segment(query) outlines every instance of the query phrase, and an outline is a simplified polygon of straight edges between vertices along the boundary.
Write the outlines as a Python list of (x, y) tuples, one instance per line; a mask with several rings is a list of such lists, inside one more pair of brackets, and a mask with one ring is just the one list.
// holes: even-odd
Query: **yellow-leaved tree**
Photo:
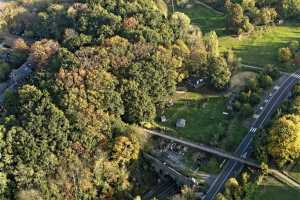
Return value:
[(268, 138), (268, 144), (267, 148), (270, 155), (276, 160), (277, 164), (281, 167), (286, 163), (295, 159), (299, 157), (300, 153), (300, 116), (296, 115), (289, 114), (283, 116), (276, 120), (270, 130), (270, 134)]

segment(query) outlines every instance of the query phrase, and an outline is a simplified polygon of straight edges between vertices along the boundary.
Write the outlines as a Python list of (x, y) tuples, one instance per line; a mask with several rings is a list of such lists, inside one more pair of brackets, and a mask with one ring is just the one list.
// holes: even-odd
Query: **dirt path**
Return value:
[(194, 3), (197, 4), (201, 5), (206, 8), (220, 15), (224, 15), (224, 13), (219, 11), (208, 5), (204, 3), (199, 0), (194, 0)]

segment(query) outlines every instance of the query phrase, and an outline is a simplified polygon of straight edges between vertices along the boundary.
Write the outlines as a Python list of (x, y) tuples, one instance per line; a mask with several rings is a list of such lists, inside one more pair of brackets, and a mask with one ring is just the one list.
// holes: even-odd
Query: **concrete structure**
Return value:
[(151, 155), (146, 153), (143, 153), (143, 156), (147, 159), (151, 161), (151, 163), (157, 172), (158, 172), (162, 175), (166, 175), (171, 177), (174, 181), (175, 180), (177, 185), (180, 186), (186, 185), (191, 187), (196, 186), (198, 185), (197, 181), (193, 178), (191, 177), (187, 177), (170, 166), (167, 163), (163, 162)]
[(253, 161), (247, 160), (245, 159), (230, 153), (224, 151), (224, 150), (213, 147), (211, 147), (205, 144), (197, 143), (196, 143), (182, 139), (177, 138), (169, 135), (152, 130), (150, 130), (144, 129), (145, 132), (150, 134), (156, 136), (184, 145), (199, 150), (216, 155), (222, 157), (236, 161), (240, 163), (245, 164), (252, 167), (256, 168), (260, 168), (261, 167), (260, 164)]
[(20, 67), (20, 68), (12, 70), (12, 72), (10, 74), (10, 79), (14, 81), (16, 83), (17, 83), (23, 80), (27, 77), (32, 73), (32, 71), (29, 64), (25, 64)]
[(163, 122), (163, 123), (167, 121), (167, 119), (165, 115), (161, 116), (161, 122)]
[(184, 128), (186, 125), (186, 120), (181, 118), (182, 119), (178, 119), (176, 123), (176, 127), (179, 128)]

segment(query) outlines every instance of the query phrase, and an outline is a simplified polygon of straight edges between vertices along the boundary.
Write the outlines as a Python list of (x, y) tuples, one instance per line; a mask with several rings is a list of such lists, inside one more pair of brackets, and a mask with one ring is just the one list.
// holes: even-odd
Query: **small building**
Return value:
[(181, 118), (182, 119), (178, 119), (176, 123), (176, 127), (179, 128), (184, 128), (186, 125), (186, 120)]
[(279, 20), (277, 24), (280, 25), (284, 24), (284, 20)]
[(165, 115), (164, 115), (162, 116), (161, 117), (161, 122), (163, 123), (167, 121), (167, 119)]

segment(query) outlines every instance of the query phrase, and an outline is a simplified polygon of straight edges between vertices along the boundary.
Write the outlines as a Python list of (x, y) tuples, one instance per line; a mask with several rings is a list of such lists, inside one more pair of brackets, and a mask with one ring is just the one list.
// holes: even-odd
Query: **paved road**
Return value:
[(24, 64), (17, 69), (12, 70), (11, 74), (10, 72), (10, 77), (6, 82), (0, 83), (4, 87), (1, 87), (0, 96), (0, 104), (2, 104), (4, 100), (6, 91), (11, 91), (15, 90), (18, 86), (18, 84), (22, 83), (26, 78), (32, 74), (33, 70), (33, 65), (30, 61), (26, 61)]
[(193, 142), (182, 139), (179, 139), (175, 137), (167, 135), (163, 133), (160, 133), (156, 131), (144, 129), (144, 131), (152, 135), (158, 136), (162, 138), (176, 142), (184, 145), (187, 146), (203, 151), (229, 159), (237, 161), (237, 162), (245, 164), (252, 167), (259, 168), (260, 168), (260, 165), (257, 163), (256, 162), (247, 160), (238, 156), (232, 155), (234, 154), (229, 153), (217, 148), (211, 147), (207, 145), (198, 143), (193, 143)]
[[(295, 84), (299, 80), (300, 70), (295, 73), (290, 75), (284, 75), (284, 79), (279, 86), (278, 90), (273, 89), (272, 96), (267, 98), (267, 102), (263, 109), (259, 114), (259, 117), (253, 122), (249, 132), (244, 138), (236, 150), (235, 154), (246, 159), (250, 156), (252, 149), (251, 144), (256, 134), (257, 129), (261, 128), (270, 117), (280, 104), (288, 95)], [(228, 160), (224, 166), (221, 172), (210, 187), (207, 192), (205, 196), (204, 200), (213, 200), (217, 194), (223, 187), (224, 183), (226, 182), (228, 178), (237, 174), (243, 169), (244, 165), (237, 162), (233, 160)]]

